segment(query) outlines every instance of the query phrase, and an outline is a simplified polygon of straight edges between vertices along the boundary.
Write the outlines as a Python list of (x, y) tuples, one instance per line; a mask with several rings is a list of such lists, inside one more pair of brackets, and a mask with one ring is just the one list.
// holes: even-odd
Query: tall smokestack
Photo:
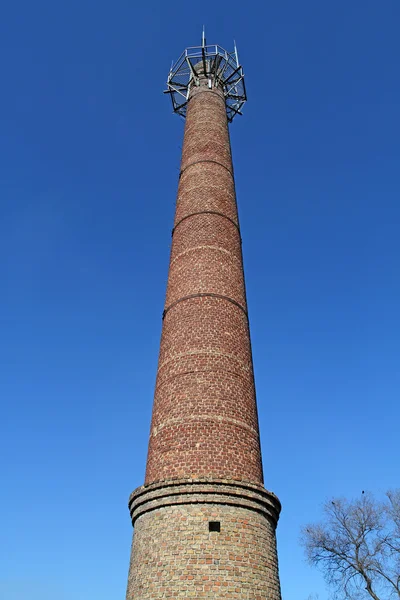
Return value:
[(280, 510), (279, 499), (264, 488), (258, 422), (241, 245), (228, 126), (246, 100), (243, 74), (236, 48), (230, 54), (217, 45), (206, 45), (204, 32), (201, 46), (187, 49), (171, 69), (167, 84), (174, 111), (186, 118), (169, 272), (146, 471), (145, 484), (132, 493), (129, 504), (134, 530), (127, 599), (142, 600), (168, 598), (226, 598), (264, 600), (281, 600), (275, 532)]

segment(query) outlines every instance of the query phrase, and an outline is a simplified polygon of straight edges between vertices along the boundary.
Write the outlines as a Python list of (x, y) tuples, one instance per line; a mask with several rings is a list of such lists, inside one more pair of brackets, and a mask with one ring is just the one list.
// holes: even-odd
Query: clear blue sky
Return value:
[(305, 564), (298, 542), (300, 525), (319, 517), (321, 503), (331, 495), (355, 496), (363, 489), (379, 493), (399, 484), (400, 224), (400, 125), (399, 34), (400, 4), (398, 0), (260, 1), (207, 3), (105, 0), (21, 0), (4, 4), (0, 24), (1, 87), (0, 186), (0, 299), (1, 495), (0, 600), (115, 600), (124, 598), (132, 532), (127, 507), (128, 494), (143, 481), (183, 128), (162, 91), (170, 64), (186, 46), (199, 44), (202, 24), (206, 24), (208, 41), (230, 48), (235, 37), (247, 78), (249, 102), (231, 129), (242, 234), (258, 396), (266, 486), (278, 494), (284, 506), (278, 534), (283, 600), (305, 600), (310, 592), (326, 598), (322, 578)]

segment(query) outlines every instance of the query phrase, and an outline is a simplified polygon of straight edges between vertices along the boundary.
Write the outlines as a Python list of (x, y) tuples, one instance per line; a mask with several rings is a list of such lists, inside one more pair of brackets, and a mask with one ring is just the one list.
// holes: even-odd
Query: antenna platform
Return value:
[(241, 114), (241, 109), (247, 100), (243, 70), (239, 63), (237, 49), (235, 43), (233, 52), (228, 52), (219, 45), (207, 45), (203, 28), (202, 42), (201, 46), (186, 48), (176, 63), (172, 65), (168, 76), (166, 93), (170, 94), (174, 112), (185, 118), (191, 85), (199, 85), (199, 77), (208, 77), (208, 88), (217, 87), (222, 88), (225, 98), (228, 121), (231, 122), (236, 115)]

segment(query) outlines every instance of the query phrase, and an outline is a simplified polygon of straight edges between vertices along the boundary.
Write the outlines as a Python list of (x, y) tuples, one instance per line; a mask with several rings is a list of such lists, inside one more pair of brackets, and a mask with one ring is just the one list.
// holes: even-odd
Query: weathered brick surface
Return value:
[[(127, 600), (153, 600), (163, 598), (223, 598), (257, 600), (280, 600), (275, 531), (280, 509), (279, 499), (264, 489), (256, 402), (239, 227), (225, 102), (220, 89), (208, 89), (207, 81), (201, 79), (201, 85), (191, 90), (187, 113), (165, 306), (146, 472), (145, 484), (131, 495), (129, 506), (135, 530), (128, 583)], [(221, 533), (209, 531), (209, 521), (220, 521)]]
[(221, 91), (200, 86), (194, 89), (188, 106), (175, 220), (161, 344), (146, 475), (146, 483), (180, 477), (225, 477), (260, 483), (262, 479), (261, 457), (241, 249), (225, 103)]
[[(145, 600), (167, 598), (217, 599), (222, 598), (257, 600), (281, 600), (277, 575), (277, 559), (274, 526), (261, 514), (248, 508), (218, 504), (187, 504), (160, 508), (139, 517), (135, 525), (135, 535), (132, 547), (132, 560), (128, 583), (128, 599)], [(220, 521), (221, 532), (209, 532), (208, 521)]]

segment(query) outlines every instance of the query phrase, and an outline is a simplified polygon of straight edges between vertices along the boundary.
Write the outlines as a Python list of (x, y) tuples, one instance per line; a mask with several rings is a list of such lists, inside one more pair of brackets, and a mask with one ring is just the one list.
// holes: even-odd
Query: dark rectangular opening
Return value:
[(220, 522), (218, 521), (210, 521), (209, 524), (209, 531), (212, 532), (220, 532)]

